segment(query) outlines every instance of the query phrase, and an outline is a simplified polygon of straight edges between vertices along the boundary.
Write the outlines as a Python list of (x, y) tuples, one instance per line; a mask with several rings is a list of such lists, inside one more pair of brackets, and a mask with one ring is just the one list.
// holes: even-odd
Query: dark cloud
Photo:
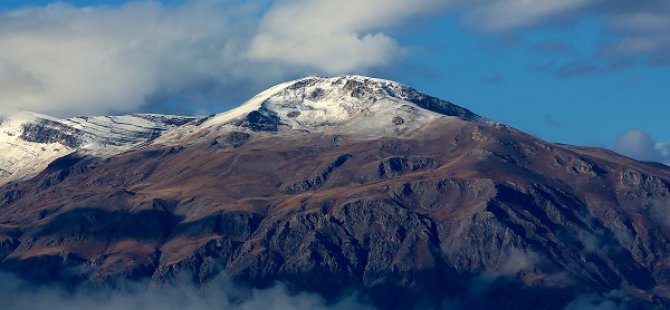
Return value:
[(545, 41), (531, 47), (531, 50), (538, 53), (550, 54), (554, 55), (569, 54), (574, 52), (574, 49), (569, 45), (563, 42), (559, 41)]
[(555, 128), (562, 128), (565, 126), (560, 122), (553, 116), (549, 114), (546, 114), (543, 119), (544, 124), (548, 127)]
[(601, 0), (572, 0), (556, 1), (534, 0), (485, 0), (483, 1), (474, 1), (465, 5), (470, 6), (465, 18), (468, 23), (483, 30), (494, 32), (499, 32), (539, 25), (556, 23), (568, 19), (572, 19), (575, 12), (584, 12)]
[[(563, 78), (567, 78), (585, 75), (608, 73), (637, 64), (642, 63), (653, 66), (670, 66), (670, 11), (670, 1), (658, 0), (637, 1), (621, 0), (575, 0), (555, 1), (533, 0), (484, 0), (471, 2), (461, 1), (460, 7), (467, 25), (481, 30), (506, 36), (521, 35), (527, 30), (567, 28), (585, 20), (597, 20), (603, 24), (603, 28), (599, 36), (593, 38), (592, 43), (597, 52), (583, 59), (574, 59), (567, 63), (559, 64), (551, 70), (538, 70)], [(554, 56), (575, 54), (573, 48), (564, 42), (556, 41), (546, 41), (530, 47), (532, 51)]]
[(506, 79), (504, 75), (498, 72), (496, 72), (489, 76), (482, 78), (478, 83), (481, 85), (495, 85), (505, 83)]
[(556, 68), (553, 73), (556, 77), (563, 78), (569, 78), (578, 76), (599, 74), (607, 71), (602, 67), (597, 64), (588, 62), (577, 61), (561, 65)]
[(606, 45), (610, 55), (619, 56), (646, 55), (652, 65), (665, 65), (664, 60), (670, 51), (670, 2), (654, 0), (632, 2), (619, 0), (609, 6), (600, 5), (597, 12), (601, 12), (606, 18), (606, 31), (617, 35), (619, 39)]
[(556, 62), (554, 61), (549, 61), (551, 62), (540, 63), (530, 64), (527, 68), (528, 70), (532, 72), (543, 73), (553, 73), (553, 70), (554, 72), (556, 66)]
[(524, 40), (521, 36), (514, 34), (507, 33), (500, 36), (496, 41), (494, 45), (495, 47), (502, 48), (510, 48), (522, 46), (524, 44)]
[(604, 61), (596, 59), (590, 59), (588, 60), (574, 60), (563, 63), (553, 61), (541, 64), (533, 64), (528, 67), (528, 71), (549, 74), (559, 78), (570, 78), (593, 75), (598, 75), (611, 73), (621, 71), (631, 67), (636, 63), (630, 61), (621, 59), (614, 61)]

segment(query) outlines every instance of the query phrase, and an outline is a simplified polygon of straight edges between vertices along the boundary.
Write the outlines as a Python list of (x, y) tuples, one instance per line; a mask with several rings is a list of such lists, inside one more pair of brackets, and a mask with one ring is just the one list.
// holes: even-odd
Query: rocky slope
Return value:
[(183, 125), (195, 119), (191, 117), (143, 114), (120, 116), (76, 117), (68, 119), (60, 119), (34, 113), (23, 112), (4, 119), (0, 123), (0, 184), (33, 176), (40, 172), (52, 161), (76, 151), (84, 151), (91, 154), (102, 155), (109, 155), (122, 152), (140, 143), (146, 142), (157, 137), (166, 130)]
[(660, 164), (638, 162), (601, 149), (566, 146), (545, 142), (506, 126), (481, 118), (474, 113), (392, 82), (349, 76), (336, 78), (309, 78), (273, 87), (236, 110), (172, 130), (147, 145), (102, 160), (77, 153), (59, 159), (33, 179), (5, 185), (0, 196), (0, 267), (32, 281), (113, 286), (137, 280), (204, 284), (222, 273), (253, 287), (267, 287), (280, 280), (296, 289), (316, 292), (330, 299), (357, 290), (377, 306), (388, 308), (459, 306), (466, 308), (518, 308), (561, 309), (586, 296), (604, 296), (612, 305), (652, 308), (669, 307), (670, 168)]

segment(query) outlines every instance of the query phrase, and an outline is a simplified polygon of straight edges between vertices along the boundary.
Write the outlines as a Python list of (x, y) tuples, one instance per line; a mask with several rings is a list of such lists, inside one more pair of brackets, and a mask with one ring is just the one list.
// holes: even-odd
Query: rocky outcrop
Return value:
[(25, 141), (29, 142), (45, 144), (58, 143), (73, 149), (79, 148), (83, 142), (77, 137), (82, 135), (81, 131), (73, 128), (69, 128), (59, 123), (46, 120), (35, 123), (29, 123), (23, 124), (20, 138)]
[(328, 178), (334, 171), (336, 169), (345, 164), (353, 155), (348, 154), (344, 154), (337, 157), (330, 163), (320, 168), (311, 175), (302, 181), (285, 187), (284, 192), (290, 195), (292, 195), (305, 192), (309, 190), (317, 188), (328, 179)]

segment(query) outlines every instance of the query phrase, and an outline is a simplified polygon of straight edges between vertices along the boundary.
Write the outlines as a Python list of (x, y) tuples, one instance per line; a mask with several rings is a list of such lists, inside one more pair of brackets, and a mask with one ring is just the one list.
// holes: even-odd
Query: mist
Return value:
[(334, 302), (327, 302), (322, 298), (312, 293), (290, 293), (285, 285), (278, 284), (266, 289), (251, 289), (236, 284), (224, 277), (220, 277), (205, 286), (199, 288), (181, 283), (177, 284), (152, 284), (143, 282), (129, 283), (120, 289), (88, 287), (81, 287), (74, 289), (67, 289), (58, 285), (34, 285), (4, 272), (0, 277), (0, 300), (2, 300), (2, 309), (9, 310), (31, 309), (36, 310), (83, 310), (88, 309), (111, 310), (123, 309), (132, 310), (148, 310), (152, 309), (175, 310), (189, 309), (198, 310), (230, 309), (235, 310), (267, 309), (272, 310), (297, 309), (337, 310), (342, 309), (374, 309), (358, 300), (355, 295), (344, 297)]

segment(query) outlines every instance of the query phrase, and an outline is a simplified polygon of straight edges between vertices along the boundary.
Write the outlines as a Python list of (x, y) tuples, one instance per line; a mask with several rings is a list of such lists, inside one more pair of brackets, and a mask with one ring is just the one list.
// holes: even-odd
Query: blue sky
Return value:
[[(404, 38), (409, 44), (421, 47), (407, 61), (426, 73), (406, 76), (398, 75), (399, 79), (437, 96), (466, 106), (477, 112), (552, 141), (584, 145), (612, 146), (619, 135), (633, 127), (649, 132), (654, 138), (664, 141), (670, 141), (670, 67), (636, 64), (624, 69), (597, 73), (585, 73), (567, 77), (558, 77), (554, 73), (541, 71), (533, 68), (555, 62), (560, 64), (592, 57), (603, 24), (596, 21), (584, 21), (564, 27), (553, 29), (543, 29), (515, 34), (511, 38), (498, 34), (482, 34), (460, 27), (458, 17), (453, 17), (432, 21), (420, 35)], [(538, 51), (540, 45), (547, 41), (564, 43), (571, 51), (544, 52)]]
[[(364, 74), (397, 80), (548, 140), (571, 144), (610, 147), (651, 160), (669, 160), (668, 147), (660, 142), (670, 142), (670, 58), (670, 4), (666, 1), (582, 0), (551, 1), (545, 0), (492, 0), (476, 2), (423, 0), (413, 1), (329, 1), (325, 0), (231, 1), (65, 1), (55, 6), (51, 1), (4, 1), (0, 3), (0, 61), (0, 90), (12, 88), (8, 95), (0, 96), (0, 105), (28, 107), (39, 112), (64, 115), (91, 113), (124, 113), (138, 111), (199, 114), (224, 111), (269, 85), (307, 75)], [(640, 135), (627, 136), (635, 128)], [(72, 75), (71, 84), (61, 82)]]

